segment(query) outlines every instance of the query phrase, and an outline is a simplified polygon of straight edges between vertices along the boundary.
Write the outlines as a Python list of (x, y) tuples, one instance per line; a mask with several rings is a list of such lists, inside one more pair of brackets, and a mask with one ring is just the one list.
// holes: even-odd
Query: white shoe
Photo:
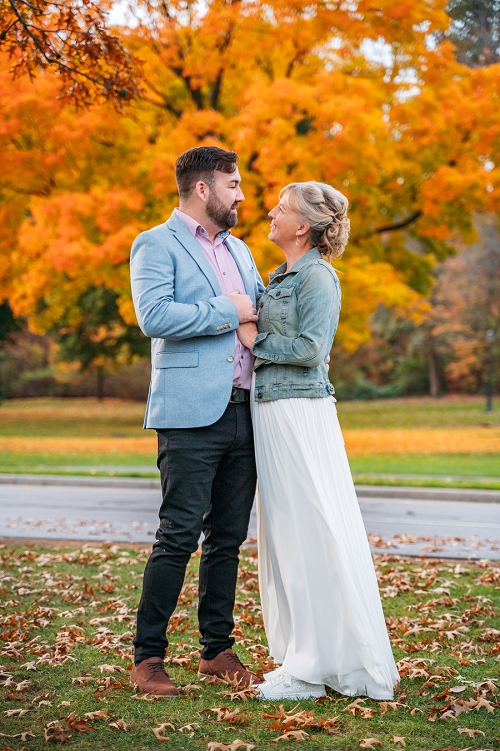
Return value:
[(267, 675), (264, 683), (258, 685), (257, 690), (257, 698), (267, 700), (297, 700), (314, 699), (324, 696), (326, 693), (324, 684), (311, 684), (294, 677), (279, 669)]

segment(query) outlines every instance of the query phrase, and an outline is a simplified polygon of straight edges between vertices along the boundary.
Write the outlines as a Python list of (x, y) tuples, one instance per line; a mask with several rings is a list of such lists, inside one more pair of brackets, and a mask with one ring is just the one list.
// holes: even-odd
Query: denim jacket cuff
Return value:
[(255, 356), (259, 356), (259, 353), (254, 351), (255, 347), (267, 338), (267, 337), (270, 332), (263, 332), (258, 334), (255, 340), (252, 348), (251, 351)]

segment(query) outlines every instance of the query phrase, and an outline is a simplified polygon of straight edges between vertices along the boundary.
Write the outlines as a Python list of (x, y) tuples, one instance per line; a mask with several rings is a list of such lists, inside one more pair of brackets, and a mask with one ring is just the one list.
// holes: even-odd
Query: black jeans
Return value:
[(163, 499), (159, 514), (160, 522), (152, 552), (145, 569), (142, 594), (138, 611), (136, 636), (134, 640), (136, 664), (153, 656), (163, 657), (168, 644), (166, 633), (168, 622), (175, 608), (184, 580), (185, 570), (191, 555), (197, 549), (201, 531), (205, 536), (200, 563), (198, 616), (203, 658), (212, 659), (235, 642), (231, 635), (234, 626), (233, 614), (240, 546), (246, 537), (256, 486), (256, 472), (249, 402), (240, 404), (229, 404), (221, 418), (214, 425), (198, 428), (179, 428), (158, 430), (158, 466), (160, 470)]

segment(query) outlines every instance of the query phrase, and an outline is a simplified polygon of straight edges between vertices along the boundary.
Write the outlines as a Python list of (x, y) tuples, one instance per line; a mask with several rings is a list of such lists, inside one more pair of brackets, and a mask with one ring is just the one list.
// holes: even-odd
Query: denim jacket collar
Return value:
[(290, 270), (286, 271), (286, 261), (282, 264), (273, 272), (269, 274), (269, 282), (271, 283), (278, 277), (283, 277), (289, 274), (298, 272), (305, 264), (313, 260), (320, 259), (323, 257), (317, 248), (313, 248), (302, 256), (294, 265)]

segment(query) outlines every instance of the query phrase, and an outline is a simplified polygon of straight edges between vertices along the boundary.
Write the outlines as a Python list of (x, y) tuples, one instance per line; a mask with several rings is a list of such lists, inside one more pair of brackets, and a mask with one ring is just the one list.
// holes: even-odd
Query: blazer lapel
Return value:
[(177, 239), (196, 262), (207, 278), (213, 289), (216, 296), (222, 295), (222, 291), (219, 282), (215, 273), (203, 250), (192, 234), (181, 220), (173, 214), (166, 223), (169, 229), (173, 231)]
[(237, 265), (245, 287), (246, 292), (252, 299), (255, 306), (256, 298), (255, 275), (251, 274), (251, 270), (247, 266), (242, 260), (239, 248), (233, 237), (229, 236), (226, 240), (226, 244), (230, 251)]

